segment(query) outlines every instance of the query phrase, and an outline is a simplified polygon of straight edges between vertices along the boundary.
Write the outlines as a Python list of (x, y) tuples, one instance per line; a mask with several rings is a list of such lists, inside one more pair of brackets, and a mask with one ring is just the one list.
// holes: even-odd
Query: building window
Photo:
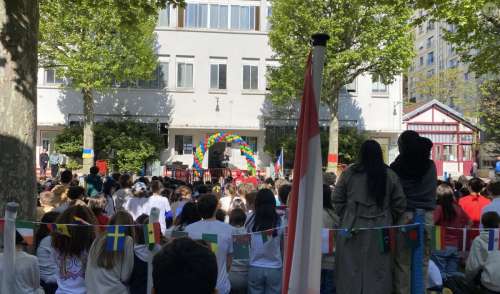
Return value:
[(168, 27), (170, 23), (170, 8), (168, 4), (167, 7), (164, 9), (160, 10), (158, 21), (158, 26), (163, 27)]
[(419, 58), (419, 66), (423, 66), (424, 64), (424, 58), (425, 57), (421, 56)]
[(188, 61), (182, 61), (177, 63), (177, 87), (180, 88), (188, 88), (192, 89), (193, 87), (193, 63)]
[(54, 68), (48, 68), (50, 69), (45, 69), (45, 84), (60, 84), (64, 83), (64, 79), (57, 73), (58, 71)]
[(257, 154), (258, 150), (258, 144), (257, 146), (258, 139), (257, 137), (245, 136), (240, 137), (247, 143), (254, 153), (255, 154)]
[(435, 70), (433, 69), (429, 70), (427, 73), (427, 77), (431, 77), (434, 76), (435, 72)]
[(387, 94), (388, 88), (388, 86), (382, 82), (382, 80), (380, 76), (374, 74), (373, 76), (372, 74), (372, 93), (378, 95), (383, 95)]
[(193, 138), (192, 136), (180, 135), (176, 135), (175, 138), (175, 154), (177, 155), (192, 154), (193, 152)]
[(457, 145), (443, 145), (443, 160), (446, 161), (457, 161)]
[(432, 36), (428, 38), (426, 42), (426, 46), (427, 48), (431, 48), (433, 45), (433, 36)]
[(229, 20), (228, 15), (228, 5), (221, 5), (213, 4), (215, 5), (210, 5), (210, 28), (219, 29), (228, 29), (228, 24)]
[(433, 52), (429, 52), (427, 55), (427, 65), (432, 65), (434, 62), (434, 54)]
[(272, 15), (272, 6), (268, 6), (267, 9), (267, 29), (268, 31), (271, 30), (272, 25), (271, 24), (270, 20)]
[(256, 65), (243, 65), (243, 89), (248, 90), (257, 90), (258, 88), (258, 66)]
[(186, 10), (185, 21), (186, 27), (191, 28), (208, 28), (208, 5), (206, 4), (188, 4), (190, 3), (186, 4)]
[(227, 66), (225, 63), (215, 62), (211, 62), (210, 67), (210, 88), (213, 89), (227, 89), (226, 82), (227, 70)]
[(344, 86), (345, 91), (349, 93), (355, 93), (357, 88), (357, 86), (356, 79), (353, 80), (353, 81), (349, 83)]
[(430, 20), (429, 22), (428, 20), (427, 27), (427, 31), (431, 31), (434, 30), (435, 26), (435, 25), (434, 21)]
[(256, 6), (247, 6), (231, 5), (231, 29), (240, 30), (258, 30), (256, 25), (258, 16), (256, 12)]

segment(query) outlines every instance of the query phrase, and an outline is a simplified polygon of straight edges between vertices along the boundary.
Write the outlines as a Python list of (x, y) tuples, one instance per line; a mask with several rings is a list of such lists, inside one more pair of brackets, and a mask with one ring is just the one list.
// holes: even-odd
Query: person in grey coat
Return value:
[(335, 269), (337, 294), (386, 294), (392, 292), (392, 258), (390, 252), (382, 253), (380, 245), (380, 230), (356, 230), (360, 228), (369, 228), (385, 226), (390, 226), (396, 223), (405, 210), (406, 206), (406, 199), (397, 175), (384, 164), (382, 151), (380, 146), (375, 140), (367, 140), (361, 146), (359, 162), (349, 167), (340, 177), (334, 190), (333, 199), (336, 212), (340, 219), (340, 227), (347, 230), (337, 235)]

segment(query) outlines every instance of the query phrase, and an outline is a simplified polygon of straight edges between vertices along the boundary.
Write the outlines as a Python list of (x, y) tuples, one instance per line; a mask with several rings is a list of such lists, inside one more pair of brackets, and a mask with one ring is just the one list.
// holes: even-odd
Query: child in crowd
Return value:
[(179, 238), (174, 240), (166, 245), (161, 251), (156, 254), (153, 260), (153, 280), (154, 294), (185, 293), (212, 294), (217, 293), (216, 286), (218, 278), (217, 274), (218, 266), (216, 256), (206, 246), (199, 243), (188, 238)]
[(128, 289), (127, 284), (131, 276), (134, 262), (134, 229), (131, 225), (135, 223), (130, 214), (124, 211), (118, 211), (111, 219), (109, 224), (114, 226), (121, 225), (126, 225), (125, 230), (125, 238), (122, 251), (110, 251), (107, 247), (107, 235), (98, 237), (93, 243), (89, 251), (85, 277), (85, 283), (88, 293), (116, 294), (127, 293)]
[(482, 213), (483, 214), (487, 212), (493, 211), (500, 215), (500, 179), (495, 179), (497, 180), (493, 180), (488, 184), (487, 189), (489, 196), (493, 199), (491, 203), (483, 208)]
[(246, 208), (247, 216), (251, 215), (254, 211), (255, 207), (255, 200), (257, 195), (257, 191), (251, 191), (245, 195), (246, 204)]
[(83, 187), (79, 186), (70, 186), (68, 190), (67, 196), (67, 200), (62, 204), (56, 208), (54, 210), (61, 213), (63, 212), (70, 207), (79, 205), (82, 206), (86, 206), (86, 203), (83, 201), (85, 190)]
[(51, 246), (52, 238), (50, 234), (51, 230), (47, 224), (54, 223), (60, 214), (55, 211), (45, 213), (41, 220), (42, 224), (40, 226), (35, 235), (35, 250), (39, 265), (40, 273), (40, 283), (46, 294), (54, 294), (57, 289), (57, 267), (53, 259)]
[(489, 231), (493, 229), (498, 229), (500, 224), (500, 216), (495, 212), (487, 212), (482, 217), (481, 221), (485, 230), (481, 231), (480, 235), (474, 239), (466, 265), (466, 278), (472, 282), (478, 280), (484, 294), (494, 294), (500, 292), (500, 252), (497, 247), (499, 243), (498, 239), (494, 240), (495, 247), (494, 250), (489, 251)]
[(123, 206), (124, 210), (130, 213), (134, 220), (141, 215), (145, 214), (149, 215), (148, 206), (147, 207), (148, 197), (149, 192), (147, 186), (142, 182), (136, 182), (131, 189), (133, 196), (126, 201)]
[(225, 185), (224, 196), (220, 198), (220, 207), (224, 212), (228, 213), (230, 209), (231, 203), (236, 196), (237, 196), (236, 191), (236, 187), (233, 183), (229, 183)]
[(276, 211), (276, 202), (274, 194), (271, 189), (262, 189), (258, 191), (255, 201), (255, 211), (250, 215), (246, 221), (245, 226), (248, 233), (263, 232), (268, 231), (264, 234), (268, 235), (268, 240), (263, 239), (262, 234), (253, 234), (251, 239), (249, 267), (248, 274), (248, 291), (250, 294), (255, 293), (269, 293), (276, 294), (281, 293), (282, 271), (282, 258), (281, 247), (283, 230), (279, 228), (281, 225), (281, 220)]
[[(134, 261), (133, 268), (129, 282), (129, 290), (130, 294), (147, 294), (148, 267), (148, 261), (150, 257), (151, 252), (148, 247), (145, 243), (143, 226), (135, 226), (135, 233), (134, 256)], [(136, 223), (143, 225), (149, 223), (149, 217), (144, 214), (137, 218)]]
[(469, 195), (463, 197), (459, 199), (459, 204), (471, 220), (473, 223), (473, 228), (479, 228), (481, 217), (481, 210), (492, 201), (485, 197), (480, 195), (480, 194), (484, 187), (484, 183), (481, 179), (477, 178), (472, 178), (469, 182), (468, 186), (470, 193)]
[[(231, 283), (231, 294), (243, 294), (247, 293), (248, 281), (248, 259), (241, 259), (234, 256), (233, 261), (229, 275), (229, 279)], [(233, 235), (241, 235), (246, 234), (246, 230), (244, 226), (247, 217), (244, 210), (240, 208), (236, 208), (231, 211), (229, 218), (229, 222), (233, 229)]]
[[(57, 294), (83, 294), (87, 293), (85, 282), (86, 267), (88, 252), (96, 236), (95, 227), (91, 226), (66, 226), (68, 227), (58, 229), (52, 233), (52, 248), (54, 260), (57, 267), (57, 286), (58, 284)], [(97, 222), (91, 210), (87, 206), (76, 205), (68, 208), (56, 219), (56, 224), (71, 224), (75, 222), (75, 217), (81, 218), (86, 222), (95, 225)]]
[(192, 191), (188, 186), (182, 185), (176, 189), (173, 195), (171, 203), (171, 209), (173, 213), (173, 220), (175, 224), (176, 219), (180, 214), (182, 211), (184, 205), (190, 201), (191, 201)]
[(38, 262), (36, 257), (25, 252), (24, 250), (27, 244), (19, 232), (16, 231), (16, 237), (15, 241), (16, 245), (15, 262), (15, 269), (8, 268), (4, 268), (4, 254), (0, 252), (0, 277), (3, 277), (5, 271), (14, 271), (15, 281), (7, 281), (14, 284), (15, 293), (39, 294), (43, 294), (44, 292), (40, 285), (40, 274)]
[(119, 187), (119, 184), (111, 177), (107, 177), (105, 182), (103, 184), (103, 195), (106, 199), (106, 203), (105, 212), (107, 216), (112, 216), (115, 212), (115, 208), (113, 198), (112, 196)]
[(133, 197), (134, 196), (131, 190), (132, 184), (132, 180), (131, 176), (127, 174), (122, 174), (119, 179), (120, 189), (117, 190), (113, 195), (114, 204), (115, 208), (116, 211), (121, 210), (123, 209), (123, 205), (128, 201), (128, 199)]
[(147, 203), (146, 214), (148, 215), (153, 207), (159, 208), (159, 216), (160, 216), (159, 220), (161, 228), (162, 234), (165, 235), (167, 227), (166, 224), (166, 219), (167, 215), (171, 210), (169, 201), (166, 197), (160, 196), (163, 189), (163, 186), (161, 182), (157, 180), (153, 180), (151, 183), (151, 189), (152, 195), (148, 198)]
[(41, 193), (40, 193), (39, 197), (40, 203), (40, 207), (37, 207), (37, 221), (41, 221), (40, 220), (45, 213), (52, 211), (55, 207), (54, 198), (54, 194), (51, 192), (46, 191)]
[(56, 185), (52, 190), (54, 194), (54, 200), (55, 206), (58, 206), (66, 202), (67, 198), (68, 189), (69, 189), (71, 182), (73, 178), (72, 172), (70, 170), (66, 170), (60, 173), (60, 184)]
[(196, 239), (210, 239), (215, 236), (217, 240), (206, 240), (217, 244), (215, 253), (216, 255), (218, 268), (217, 283), (217, 289), (219, 294), (229, 294), (231, 287), (228, 276), (232, 262), (233, 245), (232, 240), (232, 227), (220, 221), (216, 220), (215, 216), (218, 204), (216, 196), (211, 194), (205, 194), (198, 199), (198, 210), (202, 220), (199, 221), (187, 226), (186, 230), (191, 238)]
[(184, 206), (181, 213), (180, 214), (176, 219), (175, 224), (172, 231), (184, 231), (186, 227), (187, 226), (200, 220), (201, 220), (201, 218), (198, 212), (198, 209), (195, 203), (191, 202), (187, 202)]
[(226, 218), (228, 217), (225, 211), (221, 209), (217, 209), (215, 217), (216, 219), (217, 220), (221, 222), (226, 222)]
[(106, 214), (105, 210), (107, 203), (107, 199), (103, 196), (96, 196), (98, 197), (89, 198), (88, 201), (88, 207), (91, 209), (95, 216), (99, 225), (103, 226), (98, 228), (100, 232), (104, 232), (106, 229), (105, 225), (107, 225), (109, 221), (109, 217)]

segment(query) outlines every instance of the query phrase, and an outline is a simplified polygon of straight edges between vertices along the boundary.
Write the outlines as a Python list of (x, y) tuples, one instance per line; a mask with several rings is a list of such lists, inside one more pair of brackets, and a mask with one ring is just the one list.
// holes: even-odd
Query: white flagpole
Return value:
[(312, 36), (313, 42), (312, 70), (313, 72), (313, 85), (315, 96), (316, 103), (318, 111), (318, 117), (319, 119), (320, 97), (321, 92), (322, 76), (323, 70), (325, 57), (326, 43), (329, 39), (329, 35), (322, 33), (317, 33)]

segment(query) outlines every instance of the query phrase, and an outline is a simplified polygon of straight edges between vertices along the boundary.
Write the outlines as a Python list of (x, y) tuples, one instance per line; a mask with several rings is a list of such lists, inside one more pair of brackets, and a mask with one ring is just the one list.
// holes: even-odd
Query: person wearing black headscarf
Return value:
[[(414, 223), (414, 217), (416, 212), (421, 211), (425, 216), (425, 224), (433, 225), (433, 211), (436, 206), (436, 199), (437, 177), (436, 168), (434, 163), (430, 158), (433, 144), (430, 139), (421, 136), (415, 131), (407, 130), (401, 134), (398, 140), (399, 150), (400, 154), (390, 166), (393, 171), (398, 175), (407, 199), (407, 206), (406, 211), (400, 221), (400, 224)], [(398, 234), (397, 239), (398, 248), (395, 255), (394, 280), (393, 289), (395, 294), (403, 294), (410, 293), (411, 275), (411, 249), (406, 246), (403, 234)], [(430, 255), (430, 237), (429, 226), (426, 226), (425, 248), (424, 253), (424, 274), (427, 270), (427, 266)]]

